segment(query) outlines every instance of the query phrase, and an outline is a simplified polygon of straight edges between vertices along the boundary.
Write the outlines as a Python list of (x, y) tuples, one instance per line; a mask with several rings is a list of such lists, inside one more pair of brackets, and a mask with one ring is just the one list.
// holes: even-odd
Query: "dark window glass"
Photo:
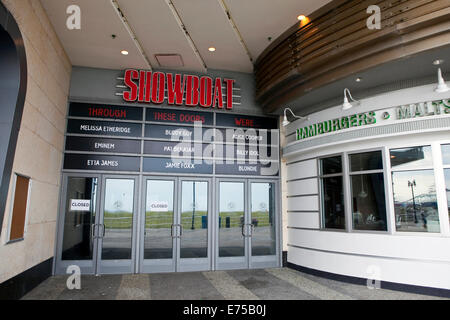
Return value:
[(445, 178), (446, 194), (449, 217), (450, 219), (450, 169), (446, 169), (444, 170)]
[(442, 152), (443, 164), (446, 165), (450, 165), (450, 144), (446, 144), (448, 145), (442, 145)]
[(394, 205), (396, 221), (396, 227), (397, 231), (428, 232), (440, 232), (434, 174), (432, 170), (417, 170), (415, 171), (392, 172), (394, 200)]
[(83, 177), (69, 177), (67, 181), (66, 201), (63, 239), (62, 260), (91, 260), (93, 257), (93, 241), (92, 226), (94, 225), (96, 212), (95, 213), (98, 180), (97, 182), (97, 178)]
[(391, 167), (396, 170), (410, 169), (414, 169), (420, 167), (429, 166), (433, 166), (432, 160), (431, 147), (429, 146), (418, 146), (420, 147), (415, 147), (396, 149), (391, 149), (390, 152)]
[(363, 153), (353, 154), (349, 156), (350, 160), (350, 166), (352, 172), (356, 171), (375, 170), (383, 168), (382, 157), (381, 151), (376, 151), (374, 152), (367, 152)]
[(322, 178), (322, 212), (323, 228), (341, 229), (345, 229), (344, 197), (343, 194), (343, 180), (342, 176), (335, 176), (337, 177)]
[(342, 173), (342, 160), (341, 156), (337, 156), (333, 157), (325, 158), (321, 159), (321, 173), (322, 175), (331, 174)]
[(352, 201), (353, 205), (353, 229), (358, 230), (387, 230), (386, 215), (386, 209), (383, 173), (374, 173), (370, 174), (352, 175), (351, 177)]

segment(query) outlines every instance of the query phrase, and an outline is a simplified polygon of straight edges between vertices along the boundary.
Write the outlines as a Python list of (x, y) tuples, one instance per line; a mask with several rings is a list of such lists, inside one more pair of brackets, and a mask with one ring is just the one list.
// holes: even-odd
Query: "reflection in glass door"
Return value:
[(133, 259), (134, 255), (133, 236), (135, 232), (136, 190), (136, 178), (126, 178), (106, 177), (103, 181), (104, 188), (103, 193), (103, 200), (99, 226), (98, 229), (99, 237), (98, 235), (99, 248), (97, 273), (103, 273), (133, 272)]
[(145, 181), (145, 200), (144, 207), (145, 216), (141, 224), (142, 230), (141, 234), (143, 238), (143, 253), (140, 258), (141, 268), (141, 272), (171, 272), (175, 271), (174, 252), (175, 245), (176, 229), (174, 218), (175, 209), (174, 204), (175, 179), (158, 180), (154, 179), (149, 179)]
[(210, 241), (209, 239), (210, 233), (208, 232), (210, 223), (209, 220), (209, 181), (197, 180), (180, 180), (181, 195), (180, 200), (180, 211), (177, 216), (179, 228), (179, 235), (177, 238), (177, 246), (180, 250), (177, 254), (177, 271), (190, 271), (209, 270), (211, 265), (210, 260), (209, 245)]
[(233, 181), (218, 181), (218, 212), (216, 219), (217, 240), (216, 269), (232, 269), (266, 267), (275, 267), (280, 265), (277, 247), (277, 230), (276, 183), (247, 180), (237, 180)]
[(251, 229), (249, 238), (251, 245), (251, 255), (249, 263), (249, 268), (262, 267), (274, 267), (279, 264), (277, 254), (276, 203), (276, 186), (274, 182), (260, 182), (250, 181), (250, 229)]
[(82, 273), (95, 273), (95, 260), (97, 248), (95, 239), (96, 225), (98, 217), (97, 212), (99, 184), (99, 176), (77, 175), (70, 176), (65, 176), (63, 182), (64, 187), (63, 194), (64, 203), (62, 203), (61, 208), (63, 215), (59, 222), (58, 245), (56, 271), (59, 274), (65, 273), (68, 266), (72, 265), (76, 265), (80, 267)]
[(210, 261), (209, 230), (210, 221), (209, 216), (210, 209), (209, 179), (197, 179), (165, 178), (157, 179), (152, 177), (146, 180), (144, 184), (146, 189), (144, 202), (145, 210), (145, 225), (143, 225), (143, 247), (140, 261), (141, 265), (140, 272), (161, 272), (209, 270), (211, 265)]

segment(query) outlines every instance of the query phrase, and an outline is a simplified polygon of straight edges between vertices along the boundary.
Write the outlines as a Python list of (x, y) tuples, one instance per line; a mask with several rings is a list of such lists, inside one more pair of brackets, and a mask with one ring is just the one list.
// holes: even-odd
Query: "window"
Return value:
[(447, 204), (449, 218), (450, 220), (450, 144), (446, 144), (448, 145), (442, 145), (442, 156), (444, 168), (445, 185)]
[(16, 175), (15, 192), (14, 190), (12, 213), (10, 225), (9, 240), (14, 241), (20, 240), (24, 238), (24, 232), (28, 200), (29, 186), (30, 179), (24, 176)]
[(345, 221), (344, 198), (342, 160), (342, 156), (335, 156), (326, 158), (320, 159), (320, 171), (321, 193), (322, 228), (339, 229), (345, 229)]
[(394, 204), (396, 227), (397, 231), (424, 232), (440, 232), (436, 192), (432, 156), (431, 146), (420, 146), (418, 147), (413, 147), (390, 150), (390, 158), (391, 162)]
[(352, 213), (353, 229), (358, 230), (376, 230), (387, 231), (385, 193), (382, 156), (382, 151), (376, 151), (349, 155), (350, 171), (350, 180), (352, 200)]

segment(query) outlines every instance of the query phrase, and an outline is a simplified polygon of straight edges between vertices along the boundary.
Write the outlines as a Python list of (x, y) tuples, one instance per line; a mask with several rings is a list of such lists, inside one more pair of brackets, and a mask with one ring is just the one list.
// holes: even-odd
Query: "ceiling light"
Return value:
[(347, 110), (353, 107), (352, 105), (349, 101), (347, 95), (348, 93), (348, 95), (352, 101), (353, 102), (359, 102), (353, 98), (348, 88), (345, 88), (344, 91), (344, 101), (342, 105), (342, 110)]
[(121, 53), (123, 55), (127, 55), (130, 53), (128, 51), (124, 50), (122, 50)]
[(289, 108), (285, 108), (284, 113), (284, 121), (283, 119), (282, 126), (284, 127), (286, 126), (291, 122), (287, 120), (287, 118), (286, 111), (289, 110), (294, 117), (298, 119), (309, 120), (309, 117), (304, 117), (295, 115), (291, 109)]
[(214, 47), (210, 47), (207, 49), (211, 52), (217, 51), (216, 50), (216, 48)]
[(362, 80), (362, 78), (360, 77), (358, 77), (354, 80), (357, 82), (361, 82)]
[(446, 92), (450, 90), (450, 89), (445, 82), (445, 81), (442, 76), (442, 73), (440, 68), (438, 68), (438, 85), (434, 90), (435, 92), (440, 93)]
[(296, 18), (300, 21), (301, 21), (305, 19), (307, 17), (304, 15), (300, 15)]
[(442, 59), (437, 59), (433, 61), (433, 65), (439, 65), (443, 64), (444, 60)]

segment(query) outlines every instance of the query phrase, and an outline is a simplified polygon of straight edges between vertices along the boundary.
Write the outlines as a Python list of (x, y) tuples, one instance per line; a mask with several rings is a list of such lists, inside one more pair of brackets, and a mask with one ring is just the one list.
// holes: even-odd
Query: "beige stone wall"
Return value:
[(15, 18), (18, 24), (24, 39), (28, 68), (28, 80), (25, 104), (13, 167), (13, 172), (18, 173), (31, 177), (32, 183), (24, 241), (7, 244), (7, 229), (10, 219), (12, 182), (10, 187), (0, 241), (0, 283), (54, 256), (54, 250), (62, 158), (67, 100), (72, 66), (39, 0), (1, 0)]

